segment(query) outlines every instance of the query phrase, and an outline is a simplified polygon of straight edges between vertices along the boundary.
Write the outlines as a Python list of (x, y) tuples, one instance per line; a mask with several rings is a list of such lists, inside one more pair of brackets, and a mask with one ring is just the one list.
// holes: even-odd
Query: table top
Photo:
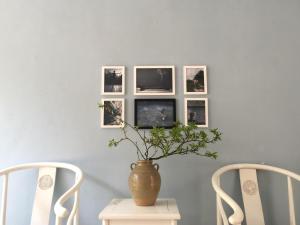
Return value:
[(175, 199), (157, 199), (155, 206), (136, 206), (133, 199), (113, 199), (108, 206), (103, 209), (99, 215), (99, 219), (105, 220), (116, 219), (146, 219), (159, 220), (157, 219), (166, 220), (179, 220), (180, 216)]

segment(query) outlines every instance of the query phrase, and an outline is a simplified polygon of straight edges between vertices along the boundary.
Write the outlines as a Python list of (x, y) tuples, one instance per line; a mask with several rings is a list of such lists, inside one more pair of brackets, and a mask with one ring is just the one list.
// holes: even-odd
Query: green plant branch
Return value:
[[(172, 129), (168, 131), (165, 128), (153, 127), (147, 135), (146, 131), (140, 132), (139, 128), (130, 124), (120, 119), (120, 123), (124, 123), (124, 127), (120, 128), (122, 129), (123, 137), (118, 140), (112, 139), (109, 142), (109, 147), (117, 147), (121, 142), (126, 141), (130, 142), (135, 146), (138, 159), (151, 160), (156, 160), (168, 157), (174, 155), (180, 155), (195, 154), (195, 155), (207, 157), (215, 159), (218, 157), (217, 152), (206, 151), (204, 152), (200, 152), (201, 149), (205, 149), (209, 144), (213, 144), (221, 140), (222, 133), (217, 129), (204, 130), (200, 129), (194, 124), (183, 125), (183, 124), (177, 121)], [(139, 141), (136, 141), (127, 135), (127, 129), (134, 131), (137, 135)], [(113, 113), (112, 109), (108, 105), (108, 108), (99, 102), (98, 107)], [(140, 148), (139, 144), (140, 144), (144, 147)], [(152, 148), (153, 152), (151, 153)]]
[[(197, 139), (186, 140), (186, 139), (178, 146), (174, 148), (176, 149), (172, 151), (167, 154), (163, 154), (159, 156), (149, 158), (152, 160), (156, 160), (167, 157), (169, 156), (179, 154), (177, 155), (188, 154), (189, 152), (194, 153), (198, 153), (196, 154), (202, 156), (213, 157), (206, 154), (202, 154), (197, 151), (201, 148), (207, 147), (206, 146), (206, 144), (211, 143), (212, 143), (216, 140), (213, 139), (209, 140), (207, 140), (204, 142)], [(196, 143), (194, 142), (199, 142), (192, 148), (184, 148), (183, 146), (188, 144), (191, 143)], [(163, 149), (163, 146), (158, 146), (159, 148)], [(215, 158), (214, 156), (213, 158)]]
[(142, 153), (141, 149), (139, 148), (138, 143), (133, 141), (132, 139), (127, 136), (126, 127), (123, 127), (122, 129), (125, 139), (129, 141), (133, 144), (134, 144), (137, 150), (137, 155), (141, 154), (139, 155), (141, 155), (143, 159), (146, 159)]
[(139, 132), (138, 127), (133, 126), (125, 121), (122, 120), (122, 123), (126, 124), (124, 125), (129, 127), (136, 132), (142, 141), (146, 148), (147, 151), (147, 146), (146, 137), (145, 130), (144, 132), (144, 136), (141, 136), (143, 135)]
[[(146, 131), (140, 132), (139, 128), (132, 125), (122, 120), (120, 122), (124, 123), (124, 127), (120, 128), (122, 129), (123, 137), (118, 140), (112, 139), (109, 142), (109, 147), (117, 147), (121, 142), (126, 141), (131, 143), (135, 146), (138, 159), (142, 158), (144, 160), (157, 160), (171, 156), (176, 155), (180, 155), (195, 154), (195, 155), (207, 157), (215, 159), (218, 157), (217, 152), (206, 151), (201, 153), (200, 150), (206, 148), (208, 144), (213, 144), (221, 140), (222, 133), (217, 130), (219, 129), (213, 129), (205, 131), (200, 129), (194, 124), (184, 125), (178, 122), (175, 125), (171, 130), (167, 132), (165, 128), (157, 128), (155, 127), (150, 130), (149, 134), (146, 134)], [(144, 148), (139, 148), (139, 142), (129, 137), (127, 133), (127, 129), (134, 131)], [(152, 153), (149, 152), (153, 149)]]

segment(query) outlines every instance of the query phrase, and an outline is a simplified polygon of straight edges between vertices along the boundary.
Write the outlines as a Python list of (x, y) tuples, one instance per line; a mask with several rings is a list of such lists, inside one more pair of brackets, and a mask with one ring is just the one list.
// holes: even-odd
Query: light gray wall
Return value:
[[(83, 169), (86, 176), (81, 195), (81, 225), (97, 225), (97, 213), (114, 197), (129, 197), (127, 182), (129, 164), (135, 160), (135, 153), (130, 145), (124, 145), (117, 150), (109, 150), (106, 146), (107, 140), (118, 135), (118, 129), (99, 129), (97, 102), (100, 98), (100, 85), (99, 66), (111, 64), (126, 65), (127, 71), (126, 120), (133, 122), (133, 97), (132, 82), (134, 65), (167, 64), (176, 65), (178, 110), (179, 119), (183, 120), (182, 66), (189, 64), (208, 64), (209, 114), (211, 127), (219, 127), (224, 134), (222, 143), (213, 147), (221, 153), (217, 161), (192, 157), (172, 158), (160, 161), (162, 182), (160, 197), (175, 197), (182, 214), (182, 225), (215, 224), (215, 202), (210, 180), (212, 173), (222, 165), (238, 162), (263, 162), (287, 168), (299, 173), (300, 143), (299, 133), (300, 121), (299, 104), (300, 88), (299, 60), (300, 44), (300, 1), (296, 0), (227, 0), (223, 1), (207, 0), (133, 0), (129, 1), (119, 0), (0, 0), (0, 167), (31, 161), (62, 161), (74, 163)], [(269, 206), (266, 210), (266, 219), (271, 225), (287, 224), (286, 205), (286, 187), (278, 184), (286, 180), (266, 175), (262, 179), (264, 190), (264, 204)], [(25, 192), (16, 183), (14, 189), (19, 193), (10, 195), (18, 210), (24, 210), (18, 217), (11, 208), (9, 212), (11, 224), (23, 225), (31, 212), (26, 202), (32, 201), (33, 191)], [(230, 192), (238, 188), (229, 184), (238, 182), (235, 175), (225, 180)], [(23, 178), (22, 188), (29, 186), (29, 181)]]

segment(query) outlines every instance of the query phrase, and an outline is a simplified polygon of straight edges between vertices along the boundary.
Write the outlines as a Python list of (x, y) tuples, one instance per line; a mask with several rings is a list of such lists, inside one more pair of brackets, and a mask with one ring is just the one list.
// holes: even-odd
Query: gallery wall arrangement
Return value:
[[(300, 25), (300, 0), (288, 1), (276, 0), (268, 1), (254, 0), (248, 1), (174, 0), (158, 1), (148, 0), (126, 1), (119, 0), (99, 1), (45, 1), (1, 0), (0, 5), (0, 133), (1, 169), (24, 163), (48, 161), (58, 161), (74, 164), (83, 170), (85, 177), (80, 193), (80, 206), (79, 223), (83, 225), (102, 225), (98, 218), (99, 212), (114, 198), (127, 198), (131, 195), (128, 186), (129, 165), (136, 157), (135, 146), (126, 140), (116, 148), (109, 148), (108, 141), (113, 138), (122, 138), (122, 130), (118, 121), (123, 118), (134, 126), (135, 99), (176, 99), (176, 119), (185, 124), (185, 108), (189, 107), (187, 122), (197, 116), (192, 112), (195, 102), (187, 99), (208, 98), (208, 128), (196, 129), (205, 131), (217, 127), (224, 133), (222, 141), (209, 149), (219, 152), (219, 159), (213, 160), (204, 158), (198, 159), (191, 155), (169, 157), (159, 161), (162, 184), (159, 198), (176, 198), (182, 218), (177, 224), (196, 225), (216, 224), (216, 195), (211, 182), (212, 174), (225, 165), (244, 162), (267, 164), (300, 173), (299, 129), (300, 123), (299, 85)], [(36, 187), (36, 172), (26, 170), (9, 177), (8, 192), (7, 224), (18, 225), (29, 224)], [(287, 180), (280, 176), (263, 172), (258, 178), (263, 202), (265, 222), (270, 225), (286, 225), (289, 220), (287, 193)], [(138, 95), (134, 95), (134, 78), (135, 66), (175, 65), (175, 94), (159, 95), (144, 95), (148, 90), (137, 89)], [(239, 175), (236, 170), (222, 178), (222, 187), (235, 200), (242, 204), (241, 188)], [(57, 172), (54, 200), (75, 182), (70, 173)], [(207, 65), (207, 90), (194, 78), (195, 72), (187, 66), (197, 67)], [(293, 183), (296, 210), (299, 218), (300, 186)], [(96, 105), (101, 100), (106, 100), (105, 122)], [(173, 118), (166, 118), (164, 109), (160, 118), (168, 122)], [(105, 91), (102, 80), (105, 71), (107, 76)], [(140, 111), (146, 103), (137, 101)], [(136, 140), (136, 134), (129, 130), (129, 134)], [(113, 79), (114, 70), (119, 79)], [(52, 210), (51, 223), (55, 221)], [(149, 134), (149, 130), (145, 129), (140, 131)], [(206, 104), (199, 99), (198, 104)], [(104, 72), (102, 66), (108, 67)]]
[[(152, 98), (155, 96), (175, 96), (176, 92), (175, 78), (175, 66), (171, 65), (164, 66), (160, 65), (158, 66), (134, 66), (133, 83), (133, 94), (139, 98), (134, 99), (134, 108), (134, 125), (142, 129), (148, 129), (155, 127), (172, 128), (177, 120), (176, 113), (176, 98)], [(185, 97), (184, 100), (184, 124), (194, 123), (199, 127), (208, 127), (208, 99), (206, 96), (208, 92), (207, 81), (207, 67), (204, 65), (183, 66), (183, 88)], [(124, 126), (125, 116), (125, 98), (105, 97), (101, 99), (100, 122), (101, 128), (119, 128)], [(106, 96), (118, 96), (125, 95), (125, 66), (102, 66), (101, 73), (101, 95)], [(151, 99), (145, 98), (151, 96)]]

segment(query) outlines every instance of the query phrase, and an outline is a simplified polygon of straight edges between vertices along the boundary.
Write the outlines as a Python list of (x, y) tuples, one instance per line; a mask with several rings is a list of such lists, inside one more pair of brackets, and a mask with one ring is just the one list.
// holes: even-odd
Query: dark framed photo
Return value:
[(100, 118), (101, 116), (101, 127), (104, 128), (117, 128), (124, 127), (124, 122), (123, 124), (124, 118), (124, 99), (122, 98), (108, 98), (106, 99), (102, 99), (101, 104), (102, 102), (103, 107), (101, 109), (100, 114), (101, 112)]
[(134, 95), (175, 95), (175, 66), (134, 66)]
[(184, 94), (191, 95), (207, 94), (207, 71), (206, 66), (184, 66), (183, 70), (184, 78)]
[(102, 66), (101, 93), (103, 95), (124, 95), (125, 91), (125, 67), (123, 66)]
[(198, 127), (208, 127), (208, 99), (206, 98), (185, 98), (185, 125), (187, 125), (191, 123), (195, 123)]
[(140, 128), (149, 129), (156, 127), (171, 128), (175, 125), (176, 121), (176, 99), (135, 99), (135, 111), (134, 124)]

